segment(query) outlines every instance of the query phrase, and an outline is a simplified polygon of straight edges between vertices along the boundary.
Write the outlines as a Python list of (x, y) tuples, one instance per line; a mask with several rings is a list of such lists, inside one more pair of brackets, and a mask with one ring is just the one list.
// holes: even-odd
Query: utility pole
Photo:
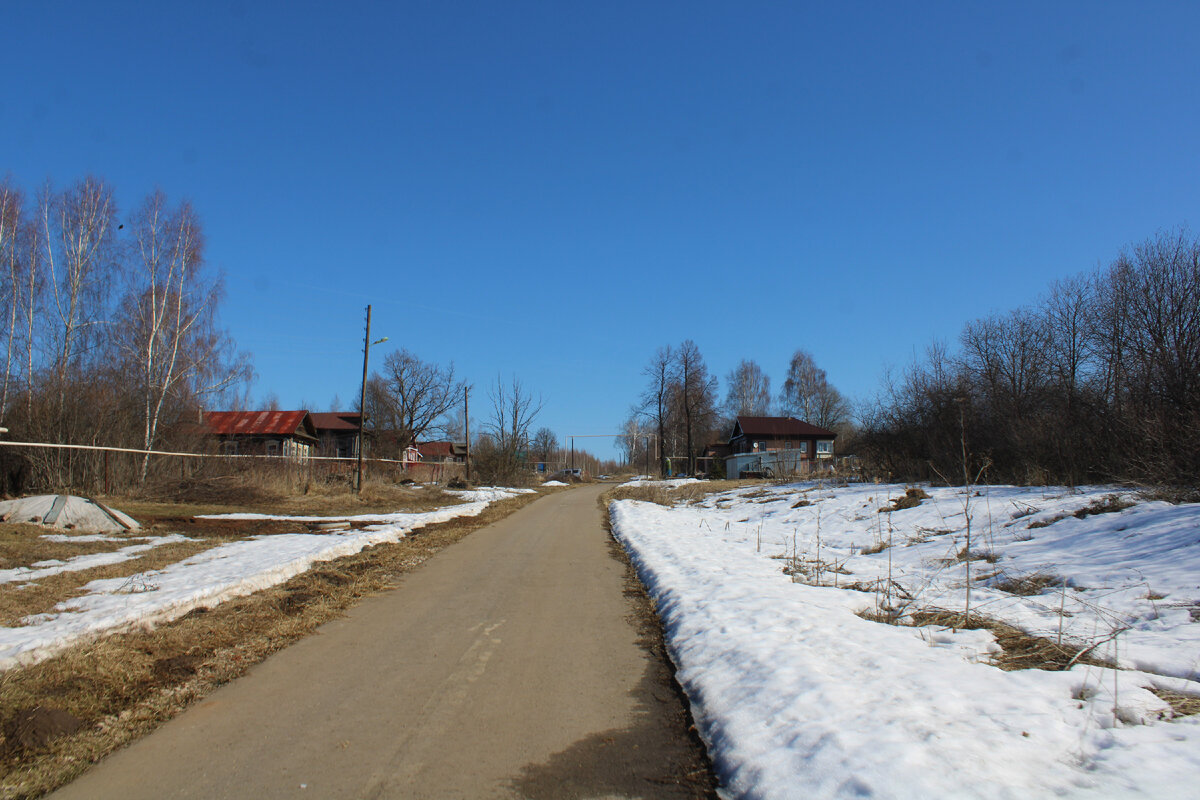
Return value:
[(469, 425), (469, 387), (464, 385), (464, 430), (466, 445), (465, 480), (469, 483), (471, 479), (471, 445)]
[(357, 464), (356, 477), (356, 493), (361, 495), (362, 483), (362, 471), (364, 442), (365, 402), (366, 383), (368, 376), (368, 358), (370, 343), (371, 304), (366, 307), (366, 320), (364, 340), (363, 374), (360, 395), (360, 410), (358, 430)]
[(372, 344), (380, 344), (389, 340), (386, 336), (374, 342), (370, 341), (371, 312), (372, 308), (370, 304), (366, 308), (366, 320), (364, 340), (363, 371), (360, 398), (360, 415), (358, 431), (356, 494), (361, 494), (362, 482), (364, 441), (365, 403), (366, 382), (368, 377), (368, 363), (369, 349)]
[(570, 468), (574, 470), (575, 464), (575, 439), (573, 435), (571, 438), (571, 457)]

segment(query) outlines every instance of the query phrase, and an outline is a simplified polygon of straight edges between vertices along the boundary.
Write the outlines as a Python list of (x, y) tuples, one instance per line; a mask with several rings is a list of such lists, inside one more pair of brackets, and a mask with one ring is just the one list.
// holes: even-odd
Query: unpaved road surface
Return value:
[(114, 754), (53, 796), (62, 798), (541, 798), (710, 797), (711, 785), (703, 755), (686, 731), (686, 715), (660, 659), (649, 653), (645, 602), (630, 583), (626, 565), (612, 552), (596, 500), (603, 486), (584, 486), (545, 497), (440, 553), (389, 592), (372, 598), (316, 634), (275, 655), (127, 749)]

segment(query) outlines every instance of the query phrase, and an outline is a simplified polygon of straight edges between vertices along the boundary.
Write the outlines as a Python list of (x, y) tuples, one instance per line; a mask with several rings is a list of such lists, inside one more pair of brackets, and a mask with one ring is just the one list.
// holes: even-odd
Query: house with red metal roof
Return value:
[(220, 443), (222, 453), (229, 455), (254, 455), (277, 456), (303, 460), (313, 455), (319, 441), (311, 416), (306, 410), (292, 411), (204, 411), (202, 417), (205, 425)]
[(726, 475), (731, 478), (747, 475), (778, 475), (801, 474), (811, 471), (819, 462), (832, 460), (835, 433), (792, 417), (771, 417), (737, 416), (729, 439), (730, 454), (726, 458)]

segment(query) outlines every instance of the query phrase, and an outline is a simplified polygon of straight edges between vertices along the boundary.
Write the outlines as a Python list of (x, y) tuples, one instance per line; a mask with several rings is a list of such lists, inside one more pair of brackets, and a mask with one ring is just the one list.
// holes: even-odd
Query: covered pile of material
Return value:
[(60, 529), (94, 533), (119, 533), (140, 528), (139, 524), (127, 515), (91, 499), (72, 495), (39, 495), (0, 502), (0, 521), (35, 523)]

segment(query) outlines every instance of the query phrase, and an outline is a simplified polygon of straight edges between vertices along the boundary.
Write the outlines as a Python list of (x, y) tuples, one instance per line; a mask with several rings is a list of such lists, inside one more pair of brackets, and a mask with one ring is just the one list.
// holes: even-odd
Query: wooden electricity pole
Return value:
[(368, 377), (368, 358), (370, 343), (371, 305), (367, 305), (366, 310), (366, 323), (364, 341), (363, 371), (360, 398), (360, 415), (358, 430), (356, 493), (361, 495), (362, 483), (362, 474), (364, 439), (365, 403), (366, 384)]
[(464, 386), (464, 432), (466, 443), (465, 480), (469, 483), (471, 479), (471, 444), (469, 428), (469, 387)]

